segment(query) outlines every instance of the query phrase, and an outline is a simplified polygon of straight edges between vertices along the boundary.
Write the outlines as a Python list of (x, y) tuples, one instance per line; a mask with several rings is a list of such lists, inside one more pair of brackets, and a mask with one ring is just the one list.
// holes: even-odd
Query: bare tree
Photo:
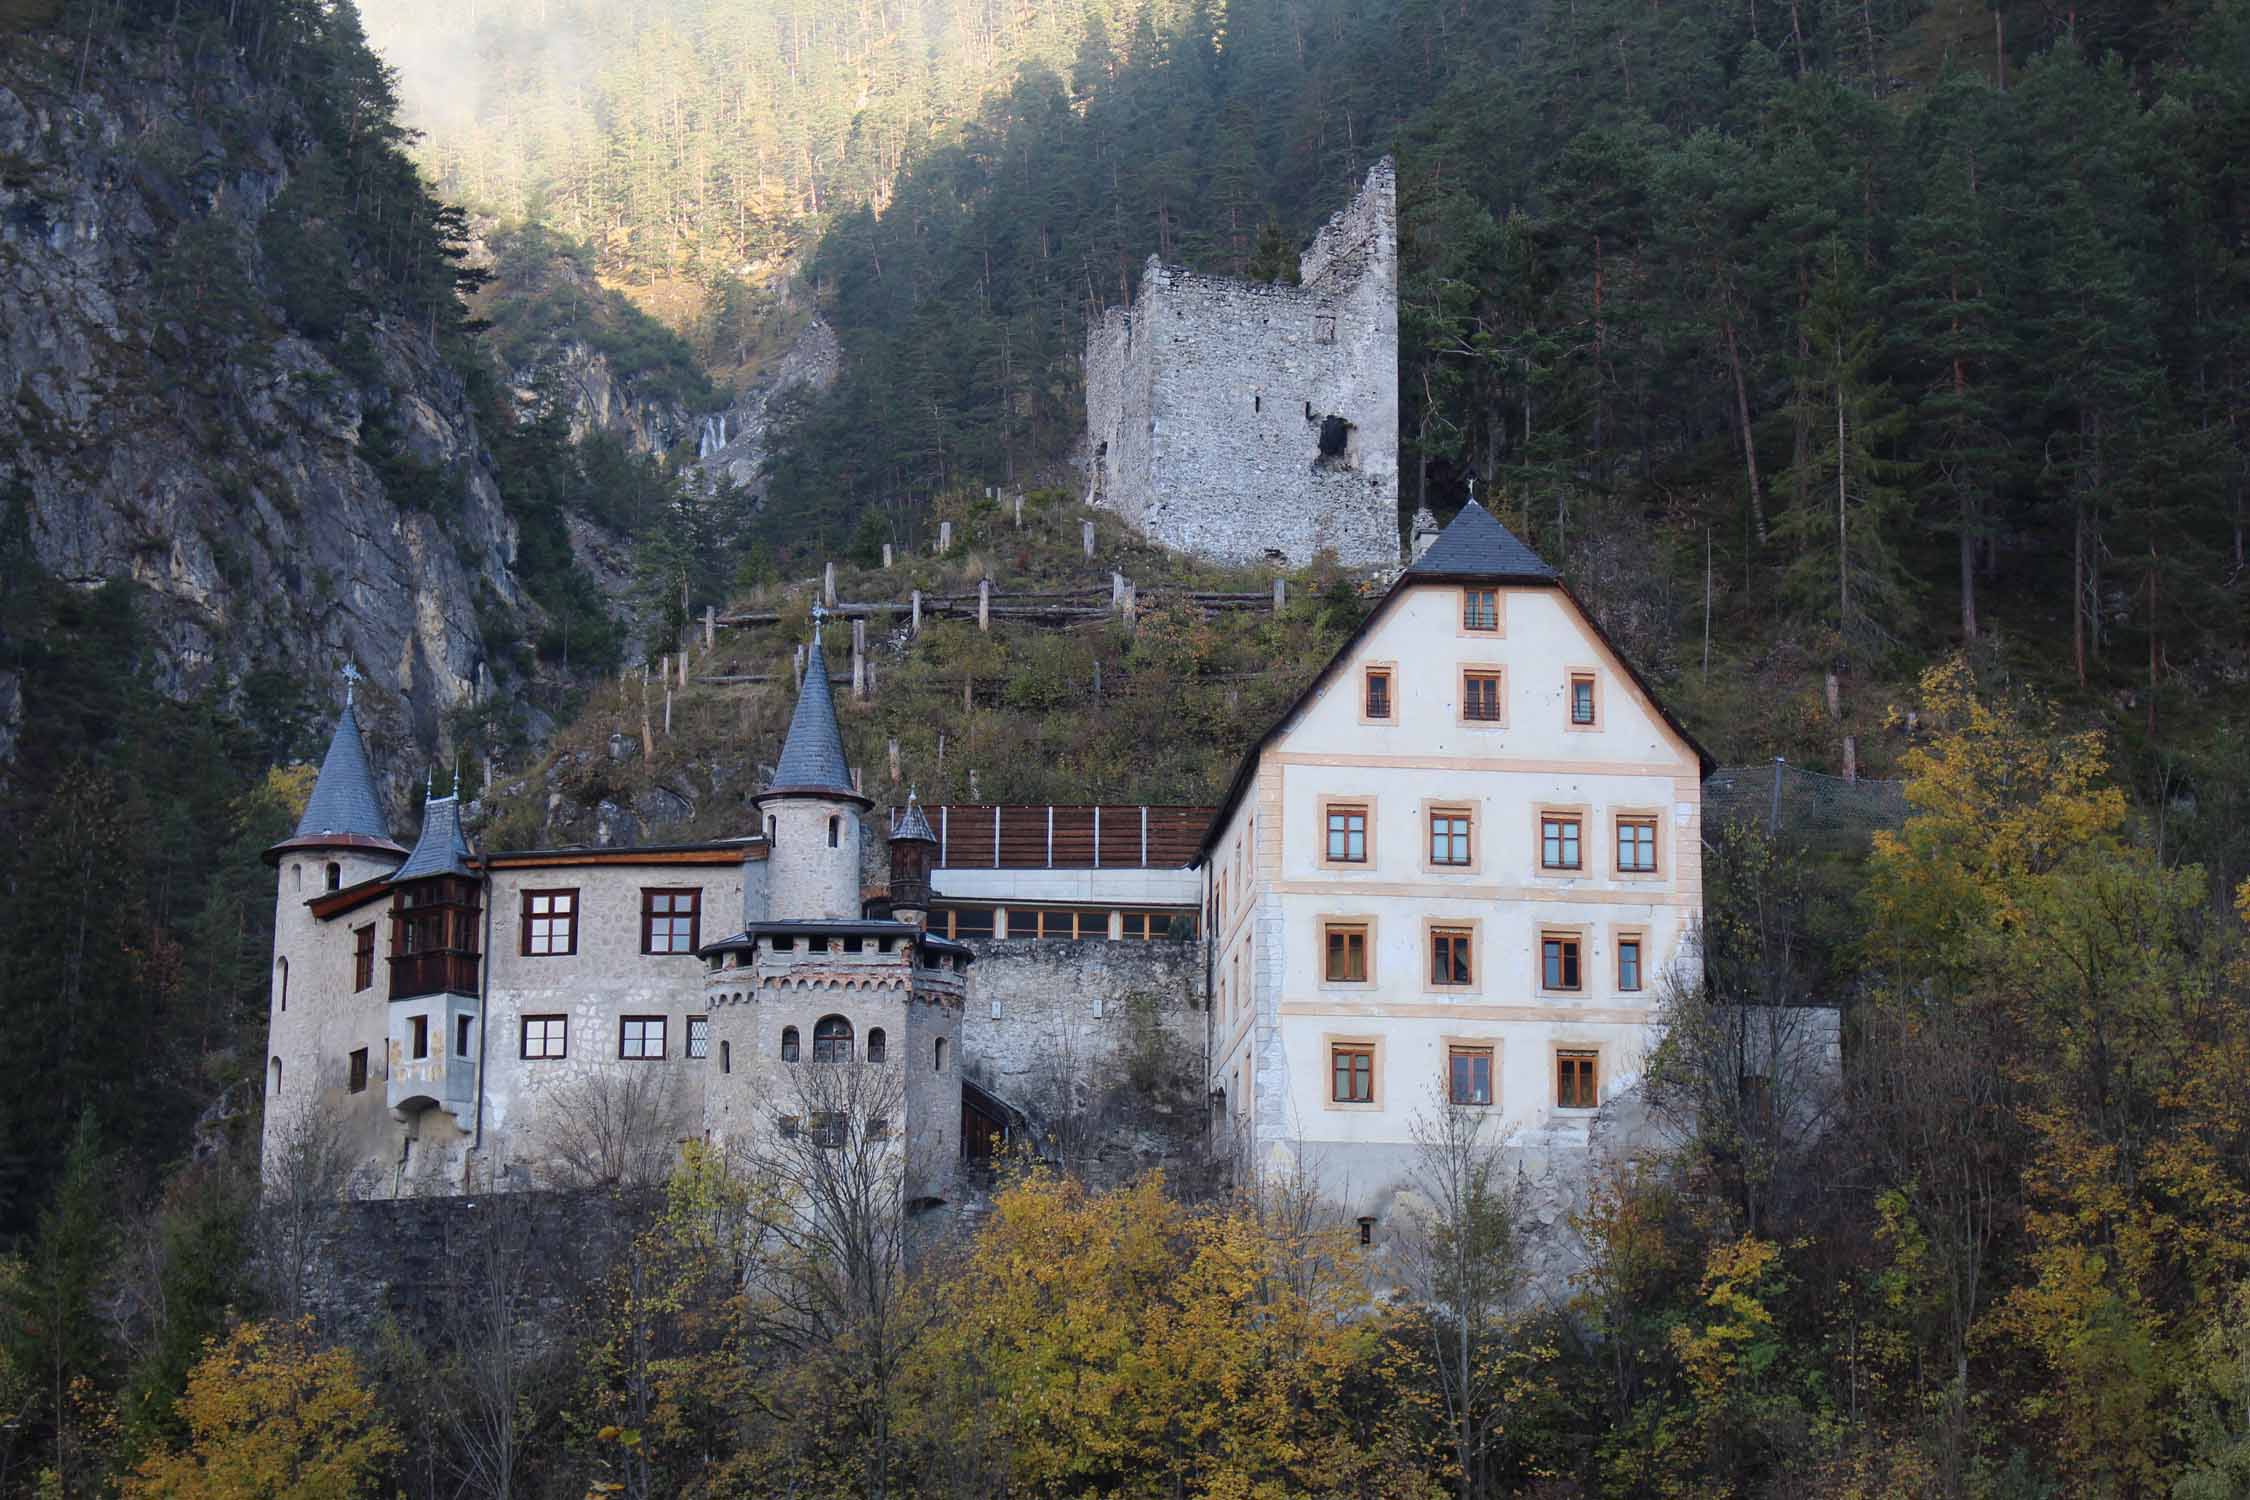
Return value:
[(1515, 1323), (1509, 1309), (1522, 1284), (1514, 1202), (1502, 1156), (1506, 1139), (1491, 1128), (1489, 1110), (1440, 1102), (1433, 1113), (1418, 1114), (1410, 1127), (1417, 1160), (1414, 1185), (1423, 1201), (1400, 1237), (1402, 1261), (1425, 1328), (1453, 1440), (1461, 1500), (1477, 1500), (1488, 1492), (1485, 1457), (1505, 1414), (1505, 1390), (1512, 1376), (1504, 1358)]
[(256, 1248), (260, 1276), (283, 1321), (293, 1321), (302, 1315), (318, 1233), (354, 1184), (353, 1162), (341, 1125), (313, 1099), (306, 1099), (285, 1115), (268, 1135), (262, 1167), (263, 1192), (257, 1227)]
[(528, 1411), (526, 1400), (542, 1348), (534, 1315), (532, 1276), (539, 1252), (535, 1204), (521, 1194), (497, 1193), (479, 1200), (479, 1222), (467, 1228), (453, 1216), (446, 1219), (447, 1321), (455, 1341), (442, 1371), (453, 1391), (439, 1406), (440, 1425), (450, 1438), (460, 1484), (465, 1492), (506, 1500), (516, 1493)]
[(602, 1188), (659, 1188), (667, 1179), (677, 1158), (678, 1123), (677, 1091), (670, 1067), (652, 1065), (596, 1072), (544, 1092), (536, 1135), (543, 1176), (551, 1186), (569, 1189)]

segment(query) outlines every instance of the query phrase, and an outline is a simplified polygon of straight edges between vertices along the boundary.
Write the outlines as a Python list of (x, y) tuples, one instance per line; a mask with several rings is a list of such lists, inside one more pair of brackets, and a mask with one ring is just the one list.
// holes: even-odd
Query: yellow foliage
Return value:
[(1747, 1236), (1711, 1247), (1699, 1291), (1708, 1314), (1698, 1325), (1684, 1324), (1671, 1330), (1671, 1344), (1703, 1405), (1718, 1405), (1747, 1371), (1754, 1369), (1760, 1346), (1770, 1346), (1774, 1331), (1773, 1317), (1761, 1299), (1760, 1282), (1777, 1261), (1781, 1248), (1773, 1242)]
[(403, 1449), (397, 1433), (381, 1414), (349, 1351), (313, 1347), (309, 1320), (295, 1327), (265, 1322), (241, 1325), (212, 1348), (190, 1373), (180, 1409), (191, 1433), (187, 1447), (152, 1453), (122, 1485), (126, 1500), (339, 1500), (372, 1492), (386, 1462)]

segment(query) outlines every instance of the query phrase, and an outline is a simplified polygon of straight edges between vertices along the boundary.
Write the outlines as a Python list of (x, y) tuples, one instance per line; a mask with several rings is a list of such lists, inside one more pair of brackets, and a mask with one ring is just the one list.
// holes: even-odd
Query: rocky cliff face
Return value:
[(803, 328), (768, 375), (746, 388), (726, 411), (704, 419), (698, 439), (698, 464), (708, 478), (737, 485), (763, 506), (763, 468), (770, 450), (770, 436), (779, 399), (798, 390), (826, 391), (833, 384), (842, 366), (841, 344), (828, 324), (816, 317)]
[(80, 584), (125, 577), (145, 586), (161, 682), (182, 695), (268, 667), (324, 679), (350, 660), (371, 678), (385, 735), (436, 745), (444, 713), (476, 691), (488, 657), (483, 630), (525, 608), (510, 566), (516, 544), (461, 374), (445, 362), (420, 320), (368, 313), (342, 337), (311, 338), (286, 308), (266, 231), (313, 144), (308, 121), (219, 47), (188, 61), (155, 38), (97, 40), (83, 65), (76, 38), (36, 32), (0, 38), (0, 501), (23, 506), (38, 559), (54, 574)]

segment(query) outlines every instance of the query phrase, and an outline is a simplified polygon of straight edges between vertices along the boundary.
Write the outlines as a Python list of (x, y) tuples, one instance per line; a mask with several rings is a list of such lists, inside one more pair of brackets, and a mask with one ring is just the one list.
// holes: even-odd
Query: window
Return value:
[(864, 1132), (866, 1140), (873, 1141), (887, 1139), (889, 1135), (889, 1124), (887, 1118), (882, 1116), (876, 1116), (869, 1119)]
[(1466, 631), (1485, 633), (1497, 633), (1499, 625), (1497, 590), (1471, 588), (1464, 590), (1462, 628)]
[(853, 1060), (853, 1030), (851, 1024), (842, 1016), (832, 1015), (820, 1019), (814, 1028), (813, 1059), (814, 1063), (847, 1064)]
[(1542, 936), (1542, 987), (1550, 991), (1574, 992), (1582, 989), (1581, 968), (1581, 939), (1575, 933), (1547, 932)]
[(700, 890), (692, 889), (647, 889), (643, 890), (642, 953), (692, 953), (698, 945)]
[(721, 1073), (726, 1074), (731, 1073), (731, 1045), (729, 1041), (721, 1040), (720, 1049)]
[(1471, 813), (1462, 809), (1432, 810), (1429, 815), (1430, 863), (1437, 866), (1467, 867), (1472, 863), (1471, 842)]
[(285, 1012), (287, 1008), (288, 994), (288, 961), (286, 957), (280, 957), (275, 960), (275, 991), (277, 998), (278, 1009)]
[(559, 1015), (524, 1016), (522, 1023), (520, 1055), (525, 1059), (561, 1059), (567, 1056), (567, 1017)]
[(1127, 911), (1122, 914), (1122, 934), (1125, 939), (1154, 941), (1171, 937), (1174, 920), (1182, 921), (1188, 929), (1187, 937), (1193, 937), (1194, 915), (1185, 911), (1177, 912), (1150, 910), (1146, 911)]
[(801, 1121), (799, 1116), (791, 1115), (784, 1115), (777, 1118), (777, 1129), (784, 1139), (796, 1139), (800, 1132)]
[(840, 840), (840, 817), (832, 816), (828, 819), (828, 847), (838, 849)]
[(785, 1027), (782, 1032), (780, 1043), (780, 1056), (782, 1061), (795, 1064), (800, 1058), (799, 1033), (795, 1027)]
[(416, 1016), (411, 1019), (411, 1057), (415, 1059), (426, 1059), (428, 1055), (428, 1016)]
[(1463, 717), (1470, 722), (1502, 723), (1502, 673), (1493, 670), (1472, 669), (1463, 671)]
[(1597, 724), (1596, 677), (1589, 673), (1573, 673), (1569, 680), (1570, 723), (1576, 727), (1590, 727)]
[(1493, 1050), (1488, 1047), (1455, 1046), (1448, 1049), (1448, 1100), (1455, 1105), (1487, 1106), (1493, 1102), (1492, 1090)]
[(1364, 983), (1368, 981), (1368, 926), (1363, 923), (1324, 923), (1324, 979), (1330, 983)]
[(526, 890), (521, 895), (520, 952), (526, 956), (562, 956), (575, 954), (577, 930), (577, 889), (558, 890)]
[(455, 1056), (463, 1058), (469, 1057), (473, 1025), (473, 1018), (466, 1016), (456, 1017), (455, 1044)]
[(948, 907), (932, 913), (931, 928), (940, 935), (960, 940), (992, 938), (995, 931), (995, 908), (986, 907)]
[(1387, 721), (1393, 717), (1392, 671), (1388, 668), (1369, 668), (1364, 674), (1364, 718), (1373, 721)]
[(709, 1057), (710, 1023), (708, 1016), (689, 1016), (687, 1020), (685, 1056), (692, 1059), (702, 1059)]
[(1617, 989), (1622, 992), (1636, 992), (1642, 989), (1642, 939), (1637, 936), (1619, 937), (1617, 944)]
[(1372, 1103), (1373, 1046), (1365, 1044), (1336, 1044), (1331, 1046), (1332, 1086), (1332, 1101), (1338, 1103)]
[(341, 873), (340, 864), (331, 862), (326, 865), (325, 873), (326, 877), (326, 889), (331, 892), (341, 889)]
[(657, 1060), (666, 1056), (666, 1017), (624, 1017), (620, 1023), (620, 1059)]
[(842, 1111), (820, 1111), (811, 1114), (809, 1124), (809, 1138), (816, 1147), (834, 1150), (843, 1147), (848, 1141), (848, 1116)]
[(1464, 987), (1473, 983), (1472, 951), (1474, 940), (1474, 929), (1454, 927), (1437, 927), (1430, 930), (1430, 983), (1435, 986)]
[(946, 1067), (947, 1051), (947, 1043), (945, 1038), (937, 1038), (935, 1042), (933, 1067), (934, 1071), (944, 1071)]
[(1566, 1050), (1557, 1052), (1557, 1107), (1565, 1109), (1594, 1109), (1599, 1107), (1598, 1054), (1590, 1050)]
[(1655, 818), (1644, 816), (1626, 816), (1618, 818), (1616, 826), (1617, 858), (1616, 869), (1622, 873), (1654, 873), (1657, 869), (1657, 822)]
[(1541, 818), (1541, 867), (1551, 870), (1577, 870), (1582, 867), (1581, 848), (1581, 833), (1582, 821), (1579, 815), (1562, 813), (1542, 813)]
[(348, 1065), (348, 1088), (351, 1093), (365, 1092), (368, 1086), (369, 1068), (369, 1049), (360, 1047), (349, 1054)]
[(1326, 857), (1330, 862), (1349, 863), (1365, 863), (1367, 859), (1367, 839), (1368, 809), (1362, 804), (1337, 804), (1327, 808), (1325, 817), (1326, 829)]
[(1315, 314), (1313, 321), (1313, 340), (1319, 344), (1332, 344), (1336, 342), (1336, 317), (1332, 314)]
[(375, 926), (371, 924), (354, 929), (354, 992), (366, 990), (373, 986), (375, 963)]
[(870, 1028), (867, 1038), (865, 1060), (871, 1065), (880, 1065), (886, 1060), (887, 1040), (884, 1028)]

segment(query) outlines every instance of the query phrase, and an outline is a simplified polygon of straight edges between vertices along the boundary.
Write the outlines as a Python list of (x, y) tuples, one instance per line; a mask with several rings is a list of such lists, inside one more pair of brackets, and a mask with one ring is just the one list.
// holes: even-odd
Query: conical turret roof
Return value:
[(352, 700), (348, 695), (312, 791), (292, 837), (268, 851), (269, 859), (287, 848), (359, 847), (394, 853), (405, 852), (392, 838), (382, 811), (363, 737)]
[(475, 878), (468, 866), (472, 854), (461, 825), (459, 800), (456, 794), (427, 800), (421, 834), (406, 861), (390, 878), (394, 884), (421, 878), (445, 875)]
[(846, 798), (866, 802), (854, 789), (841, 739), (827, 668), (817, 628), (808, 655), (800, 693), (775, 773), (765, 797), (797, 795)]
[(890, 837), (892, 841), (913, 840), (936, 844), (938, 839), (921, 808), (916, 795), (910, 791), (909, 802), (891, 830)]

